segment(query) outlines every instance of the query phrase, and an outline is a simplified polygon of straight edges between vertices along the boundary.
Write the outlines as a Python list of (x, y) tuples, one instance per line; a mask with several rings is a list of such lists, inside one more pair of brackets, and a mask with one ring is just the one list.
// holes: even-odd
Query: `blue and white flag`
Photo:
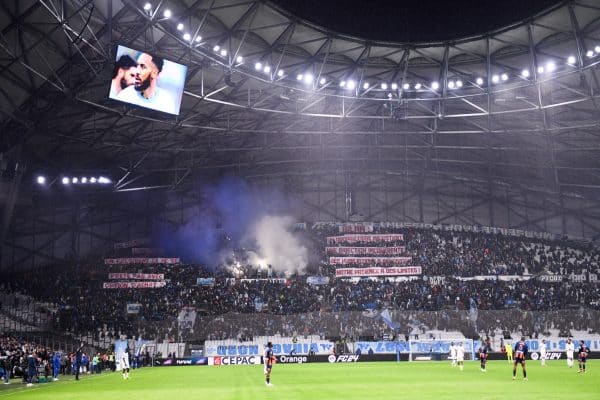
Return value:
[(399, 328), (399, 324), (396, 323), (392, 321), (390, 313), (388, 309), (384, 309), (380, 314), (380, 316), (385, 323), (392, 329), (395, 330)]

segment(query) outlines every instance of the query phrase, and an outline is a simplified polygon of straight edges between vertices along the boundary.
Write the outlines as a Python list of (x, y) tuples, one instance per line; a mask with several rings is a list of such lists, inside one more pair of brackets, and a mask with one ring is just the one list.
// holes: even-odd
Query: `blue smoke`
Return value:
[(268, 189), (252, 187), (245, 182), (237, 178), (225, 178), (216, 185), (204, 187), (201, 193), (202, 200), (198, 206), (198, 213), (185, 221), (183, 225), (176, 228), (162, 224), (155, 227), (154, 237), (160, 247), (165, 249), (169, 256), (179, 256), (185, 261), (199, 263), (211, 269), (217, 266), (222, 250), (228, 247), (232, 248), (240, 246), (242, 240), (256, 221), (264, 215), (284, 213), (290, 210), (291, 205), (281, 193), (275, 189)]

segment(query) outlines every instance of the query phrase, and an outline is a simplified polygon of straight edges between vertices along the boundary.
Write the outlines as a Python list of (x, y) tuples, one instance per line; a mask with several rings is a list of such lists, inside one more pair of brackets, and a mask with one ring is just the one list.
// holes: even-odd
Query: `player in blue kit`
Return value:
[(580, 341), (580, 346), (578, 352), (579, 353), (578, 357), (579, 369), (578, 373), (585, 373), (586, 371), (586, 364), (588, 353), (588, 349), (583, 340)]
[(521, 364), (524, 380), (527, 381), (526, 367), (525, 362), (526, 364), (526, 356), (528, 352), (528, 347), (525, 342), (525, 338), (523, 336), (520, 341), (515, 344), (514, 349), (513, 377), (515, 381), (516, 377), (517, 364)]
[(270, 376), (273, 364), (274, 364), (275, 358), (273, 354), (273, 346), (271, 342), (268, 342), (263, 356), (264, 366), (264, 372), (266, 379), (266, 385), (268, 386), (272, 386), (271, 382), (270, 381)]
[(486, 372), (486, 364), (488, 353), (488, 348), (486, 343), (482, 343), (478, 351), (478, 355), (480, 360), (480, 369), (482, 372)]

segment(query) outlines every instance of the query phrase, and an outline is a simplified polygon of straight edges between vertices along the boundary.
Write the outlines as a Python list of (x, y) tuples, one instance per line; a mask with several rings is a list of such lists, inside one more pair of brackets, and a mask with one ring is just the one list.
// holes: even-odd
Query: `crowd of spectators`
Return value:
[[(73, 349), (69, 352), (64, 349), (52, 349), (41, 344), (3, 334), (0, 338), (0, 374), (4, 384), (9, 384), (11, 380), (17, 380), (31, 385), (39, 381), (59, 380), (59, 376), (65, 377), (71, 375), (79, 377), (78, 370), (82, 374), (98, 374), (105, 370), (115, 371), (115, 361), (114, 354), (110, 350), (87, 355), (83, 348)], [(78, 364), (77, 355), (78, 350), (81, 356)]]
[[(327, 277), (329, 282), (318, 286), (307, 283), (306, 277), (297, 274), (278, 279), (257, 273), (255, 269), (245, 268), (246, 274), (259, 279), (241, 280), (227, 269), (210, 270), (195, 264), (125, 266), (75, 265), (13, 275), (3, 282), (1, 289), (9, 293), (22, 293), (53, 305), (51, 322), (54, 329), (111, 338), (121, 336), (175, 340), (178, 331), (177, 316), (182, 307), (195, 307), (199, 316), (195, 326), (186, 333), (197, 340), (261, 334), (321, 334), (325, 336), (351, 336), (377, 335), (386, 330), (386, 324), (369, 317), (369, 313), (389, 309), (397, 323), (416, 331), (424, 327), (431, 329), (459, 329), (470, 335), (472, 330), (487, 331), (519, 329), (525, 331), (584, 329), (599, 332), (600, 286), (592, 278), (599, 276), (600, 254), (595, 248), (566, 243), (466, 232), (437, 231), (430, 229), (390, 229), (384, 233), (403, 233), (403, 242), (376, 245), (403, 245), (406, 249), (404, 256), (413, 258), (410, 265), (422, 266), (423, 276), (405, 280), (380, 278), (345, 280), (334, 278), (335, 267), (328, 264), (325, 238), (337, 234), (333, 228), (322, 228), (309, 232), (322, 251), (320, 264), (309, 266), (309, 274)], [(155, 289), (102, 289), (109, 272), (164, 273), (166, 287)], [(569, 309), (593, 314), (594, 320), (569, 317)], [(126, 312), (127, 303), (141, 303), (139, 312), (131, 315)], [(213, 285), (198, 286), (197, 277), (215, 277)], [(560, 276), (563, 282), (553, 282), (542, 278), (549, 275)], [(355, 243), (351, 246), (373, 246), (372, 243)], [(571, 280), (572, 275), (583, 275), (585, 279)], [(480, 315), (475, 321), (472, 316), (475, 311)]]

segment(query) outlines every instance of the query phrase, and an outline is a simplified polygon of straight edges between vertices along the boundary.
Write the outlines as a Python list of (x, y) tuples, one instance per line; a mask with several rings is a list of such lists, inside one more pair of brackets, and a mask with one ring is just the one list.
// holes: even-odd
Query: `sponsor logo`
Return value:
[(279, 358), (279, 362), (282, 363), (299, 363), (299, 364), (308, 362), (308, 357), (304, 356), (280, 356)]
[(359, 358), (359, 355), (340, 355), (336, 357), (335, 355), (330, 355), (327, 360), (331, 363), (343, 363), (358, 362)]
[[(547, 360), (557, 360), (561, 359), (562, 353), (560, 352), (547, 352), (544, 358)], [(537, 360), (542, 359), (542, 357), (539, 353), (535, 352), (532, 352), (530, 356), (532, 360)]]
[(178, 359), (177, 361), (176, 359), (176, 364), (179, 365), (192, 365), (192, 360), (190, 359)]
[(233, 356), (229, 357), (213, 357), (213, 365), (253, 365), (260, 364), (260, 357), (256, 356), (241, 356), (235, 357)]

